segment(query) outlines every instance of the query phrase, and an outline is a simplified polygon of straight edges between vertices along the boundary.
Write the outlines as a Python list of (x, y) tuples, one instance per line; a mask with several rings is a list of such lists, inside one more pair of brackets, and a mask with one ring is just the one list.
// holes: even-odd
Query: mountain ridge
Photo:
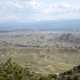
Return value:
[(18, 22), (20, 21), (16, 22), (15, 21), (13, 22), (0, 22), (0, 31), (10, 30), (8, 31), (13, 30), (17, 30), (21, 29), (19, 30), (23, 29), (26, 30), (24, 29), (28, 30), (27, 29), (31, 30), (29, 29), (34, 30), (41, 30), (46, 31), (44, 30), (51, 31), (80, 31), (80, 20), (65, 20), (57, 21), (52, 20), (48, 21), (43, 21), (33, 22), (35, 21), (31, 22), (25, 22), (27, 21), (23, 22)]

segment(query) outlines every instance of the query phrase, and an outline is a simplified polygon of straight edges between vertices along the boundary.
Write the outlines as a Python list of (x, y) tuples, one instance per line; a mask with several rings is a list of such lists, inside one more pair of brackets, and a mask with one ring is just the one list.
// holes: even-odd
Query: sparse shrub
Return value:
[(33, 72), (29, 67), (29, 66), (24, 67), (24, 68), (19, 65), (18, 64), (13, 62), (11, 58), (10, 58), (4, 63), (0, 64), (0, 80), (80, 80), (80, 71), (77, 70), (80, 70), (80, 66), (77, 66), (75, 67), (71, 70), (65, 72), (58, 75), (54, 74), (56, 75), (52, 74), (48, 74), (48, 77), (47, 75), (43, 75), (39, 73)]
[(51, 75), (47, 76), (42, 76), (41, 74), (34, 72), (29, 69), (30, 68), (26, 66), (26, 68), (24, 68), (17, 64), (13, 62), (11, 58), (9, 58), (5, 63), (0, 65), (0, 80), (55, 80), (53, 78), (55, 77)]

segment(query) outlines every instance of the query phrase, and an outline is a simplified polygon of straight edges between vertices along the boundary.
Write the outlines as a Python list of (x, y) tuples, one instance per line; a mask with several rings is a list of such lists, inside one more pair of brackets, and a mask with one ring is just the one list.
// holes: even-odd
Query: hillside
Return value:
[(27, 63), (25, 67), (23, 67), (20, 65), (14, 62), (13, 62), (11, 58), (9, 58), (5, 63), (1, 63), (0, 66), (0, 80), (80, 80), (80, 65), (78, 66), (76, 66), (69, 70), (61, 73), (55, 74), (49, 73), (48, 75), (44, 75), (41, 73), (36, 72), (32, 71), (32, 70)]
[(63, 73), (59, 74), (58, 79), (59, 80), (80, 80), (80, 65), (78, 66), (72, 67), (74, 68)]

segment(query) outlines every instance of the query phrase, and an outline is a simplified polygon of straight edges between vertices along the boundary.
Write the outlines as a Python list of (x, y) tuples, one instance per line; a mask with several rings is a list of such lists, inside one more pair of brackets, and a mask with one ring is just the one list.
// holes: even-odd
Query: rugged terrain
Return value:
[(38, 32), (32, 31), (14, 31), (16, 32), (12, 31), (14, 32), (0, 32), (0, 60), (1, 62), (5, 62), (9, 57), (13, 57), (12, 58), (15, 62), (20, 64), (20, 65), (24, 66), (28, 65), (32, 70), (32, 71), (36, 71), (36, 72), (44, 74), (55, 73), (61, 73), (70, 69), (74, 67), (72, 66), (79, 65), (80, 63), (80, 35), (79, 37), (80, 33), (78, 32), (54, 32), (42, 31)]

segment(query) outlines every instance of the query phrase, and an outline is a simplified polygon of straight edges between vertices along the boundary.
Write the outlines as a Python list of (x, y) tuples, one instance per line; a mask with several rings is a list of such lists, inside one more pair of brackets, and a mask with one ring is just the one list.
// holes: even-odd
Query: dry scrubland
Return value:
[(66, 33), (62, 32), (33, 32), (29, 31), (31, 32), (25, 31), (17, 31), (19, 32), (15, 31), (17, 32), (6, 32), (0, 33), (0, 62), (4, 62), (9, 58), (11, 57), (13, 60), (14, 61), (24, 67), (24, 66), (28, 66), (30, 67), (32, 71), (34, 71), (38, 73), (46, 74), (53, 73), (60, 73), (68, 70), (73, 68), (73, 66), (78, 65), (80, 64), (80, 35), (79, 37), (80, 33), (78, 32), (64, 32)]

